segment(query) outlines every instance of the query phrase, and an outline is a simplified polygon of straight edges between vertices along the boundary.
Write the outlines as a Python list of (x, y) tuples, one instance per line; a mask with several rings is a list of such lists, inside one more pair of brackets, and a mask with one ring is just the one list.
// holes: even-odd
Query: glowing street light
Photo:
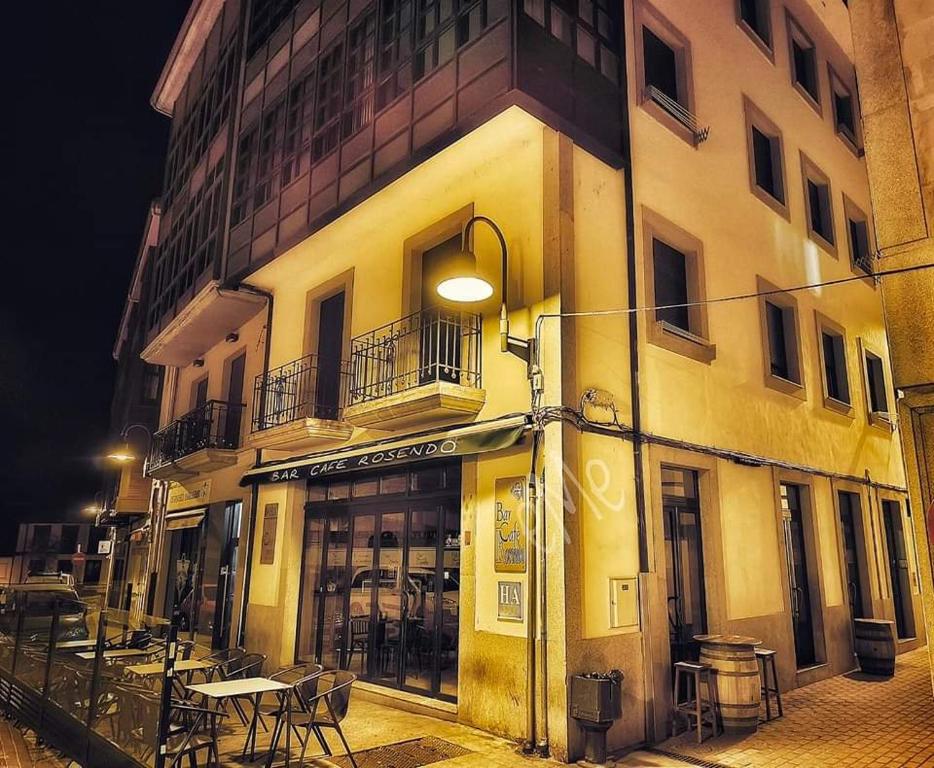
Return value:
[(507, 310), (508, 260), (507, 246), (503, 233), (494, 221), (488, 217), (476, 214), (466, 222), (463, 228), (461, 238), (461, 250), (454, 258), (453, 270), (455, 274), (441, 281), (436, 288), (438, 295), (447, 300), (460, 303), (473, 303), (486, 300), (492, 296), (494, 291), (493, 285), (478, 272), (476, 254), (470, 250), (470, 234), (475, 223), (481, 221), (490, 227), (498, 239), (501, 250), (501, 299), (500, 322), (501, 351), (512, 353), (529, 363), (530, 357), (530, 341), (509, 336), (509, 323)]

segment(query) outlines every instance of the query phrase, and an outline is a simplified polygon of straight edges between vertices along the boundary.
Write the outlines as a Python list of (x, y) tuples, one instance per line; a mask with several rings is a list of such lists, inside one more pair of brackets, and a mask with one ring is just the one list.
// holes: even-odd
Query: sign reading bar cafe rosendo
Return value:
[(395, 465), (425, 460), (449, 458), (485, 452), (512, 445), (522, 436), (524, 425), (466, 434), (448, 434), (431, 439), (399, 445), (376, 445), (368, 450), (355, 451), (346, 455), (332, 454), (318, 458), (311, 456), (304, 460), (292, 462), (285, 466), (258, 467), (247, 474), (241, 481), (241, 485), (252, 483), (281, 483), (312, 479), (359, 470), (380, 469)]
[(527, 566), (527, 549), (525, 523), (526, 512), (525, 477), (511, 477), (496, 479), (494, 494), (494, 568), (497, 573), (525, 573)]

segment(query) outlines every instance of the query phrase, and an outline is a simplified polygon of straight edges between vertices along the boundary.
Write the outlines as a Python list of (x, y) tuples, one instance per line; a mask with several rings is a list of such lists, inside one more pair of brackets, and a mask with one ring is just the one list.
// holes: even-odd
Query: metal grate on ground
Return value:
[[(472, 753), (471, 751), (456, 744), (434, 737), (422, 737), (406, 741), (394, 743), (356, 752), (354, 754), (358, 768), (417, 768)], [(327, 759), (342, 768), (352, 768), (350, 758), (345, 755), (331, 757)]]

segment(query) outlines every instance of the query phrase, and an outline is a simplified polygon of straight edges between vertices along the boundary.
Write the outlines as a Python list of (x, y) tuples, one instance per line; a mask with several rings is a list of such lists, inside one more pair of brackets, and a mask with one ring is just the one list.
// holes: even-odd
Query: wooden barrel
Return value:
[(869, 675), (890, 676), (894, 675), (896, 650), (896, 635), (894, 622), (885, 620), (869, 619), (854, 619), (855, 639), (855, 652), (857, 656), (861, 671)]
[(722, 724), (725, 732), (740, 733), (756, 732), (758, 726), (761, 697), (761, 687), (758, 663), (755, 656), (754, 645), (729, 642), (703, 641), (699, 661), (711, 665), (713, 685)]

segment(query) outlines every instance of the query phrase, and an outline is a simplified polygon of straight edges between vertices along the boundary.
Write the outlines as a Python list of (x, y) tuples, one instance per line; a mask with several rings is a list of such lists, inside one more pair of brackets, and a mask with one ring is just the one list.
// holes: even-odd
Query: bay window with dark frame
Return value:
[(314, 132), (312, 142), (312, 162), (319, 161), (338, 146), (340, 135), (344, 70), (344, 45), (342, 41), (335, 44), (319, 58), (315, 105)]
[(349, 30), (348, 37), (344, 105), (342, 124), (342, 138), (349, 138), (371, 122), (374, 116), (374, 99), (376, 56), (376, 33), (377, 27), (375, 10), (367, 13)]
[(376, 109), (381, 109), (391, 103), (410, 88), (412, 83), (413, 20), (415, 0), (383, 0), (379, 8), (379, 33), (377, 63)]

